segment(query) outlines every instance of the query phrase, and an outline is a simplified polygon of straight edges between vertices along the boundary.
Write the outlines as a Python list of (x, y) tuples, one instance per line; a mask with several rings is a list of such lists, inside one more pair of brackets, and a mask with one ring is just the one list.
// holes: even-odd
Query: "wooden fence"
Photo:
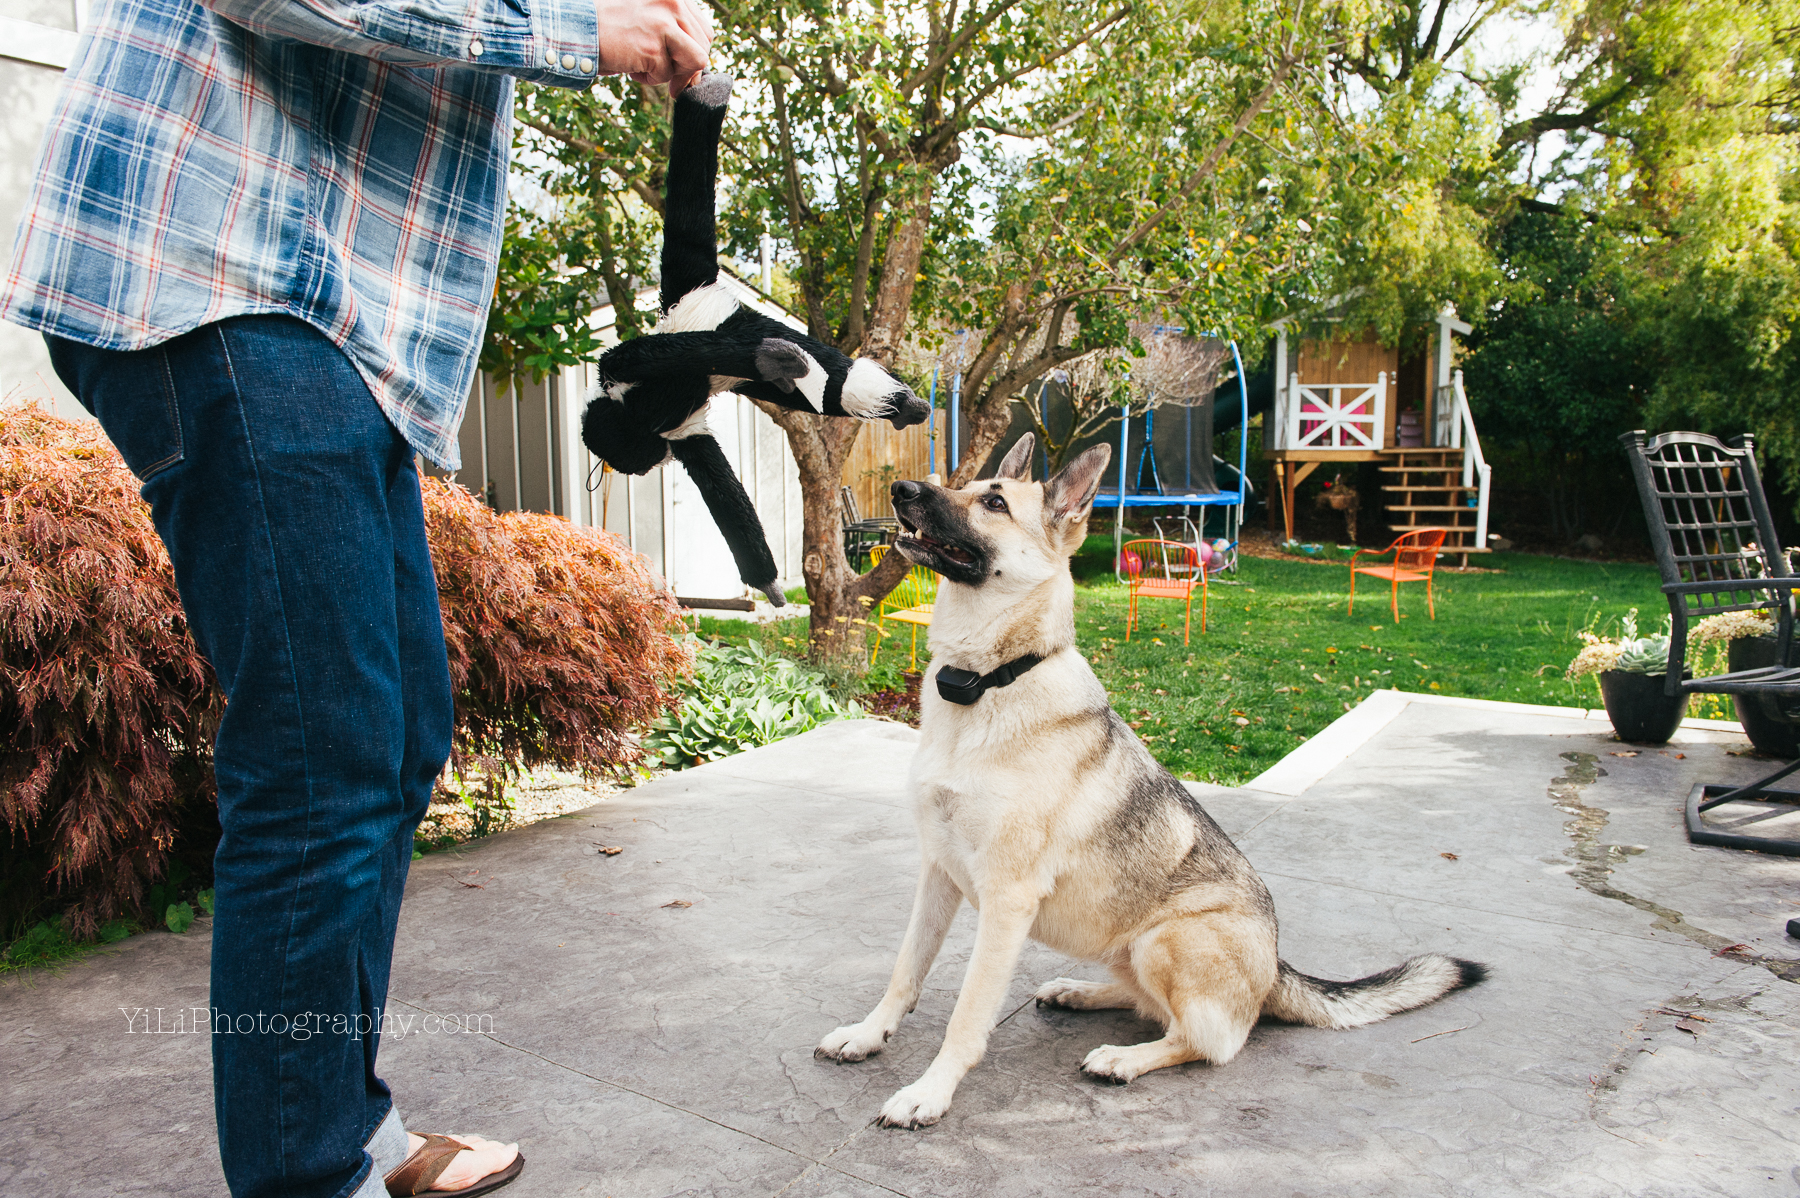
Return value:
[(885, 421), (874, 421), (865, 425), (853, 447), (842, 473), (842, 482), (853, 490), (860, 515), (864, 518), (892, 516), (889, 487), (892, 482), (925, 478), (932, 473), (943, 469), (942, 462), (933, 463), (930, 421), (898, 430)]

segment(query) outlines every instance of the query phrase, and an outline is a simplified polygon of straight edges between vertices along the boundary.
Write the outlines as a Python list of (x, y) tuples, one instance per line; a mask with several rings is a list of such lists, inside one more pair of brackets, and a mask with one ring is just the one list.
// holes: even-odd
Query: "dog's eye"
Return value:
[(983, 497), (982, 502), (984, 507), (991, 511), (1004, 513), (1009, 510), (1003, 496), (991, 493)]

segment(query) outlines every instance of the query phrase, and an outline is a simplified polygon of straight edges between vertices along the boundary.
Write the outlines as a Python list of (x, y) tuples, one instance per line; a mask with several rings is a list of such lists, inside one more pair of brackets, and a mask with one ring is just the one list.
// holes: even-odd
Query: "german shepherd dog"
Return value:
[(1252, 866), (1179, 781), (1160, 766), (1117, 714), (1075, 643), (1070, 557), (1082, 543), (1109, 447), (1090, 448), (1045, 484), (1029, 482), (1033, 438), (1027, 434), (1004, 459), (997, 477), (954, 490), (912, 480), (892, 484), (893, 505), (902, 527), (897, 551), (942, 575), (930, 632), (932, 663), (923, 689), (922, 734), (909, 779), (921, 841), (922, 866), (908, 928), (886, 994), (864, 1020), (825, 1035), (814, 1055), (848, 1063), (878, 1053), (915, 1003), (953, 917), (964, 898), (980, 913), (974, 948), (942, 1048), (921, 1078), (892, 1095), (878, 1117), (885, 1126), (914, 1128), (934, 1123), (947, 1111), (960, 1080), (980, 1061), (1027, 937), (1111, 969), (1111, 983), (1055, 978), (1036, 991), (1037, 1003), (1083, 1010), (1131, 1008), (1167, 1029), (1163, 1038), (1131, 1046), (1100, 1045), (1085, 1057), (1083, 1071), (1119, 1085), (1153, 1070), (1201, 1059), (1224, 1065), (1240, 1050), (1259, 1017), (1342, 1030), (1423, 1005), (1485, 978), (1485, 966), (1433, 953), (1354, 982), (1326, 981), (1298, 972), (1277, 956), (1277, 923), (1271, 897)]

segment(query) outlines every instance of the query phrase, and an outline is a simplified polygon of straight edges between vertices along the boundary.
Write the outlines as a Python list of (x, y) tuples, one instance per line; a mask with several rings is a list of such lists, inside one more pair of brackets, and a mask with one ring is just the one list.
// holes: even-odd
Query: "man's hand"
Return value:
[(677, 95), (708, 63), (707, 49), (712, 39), (712, 28), (695, 0), (596, 0), (599, 41), (600, 74), (627, 74), (635, 81), (648, 84), (670, 84)]

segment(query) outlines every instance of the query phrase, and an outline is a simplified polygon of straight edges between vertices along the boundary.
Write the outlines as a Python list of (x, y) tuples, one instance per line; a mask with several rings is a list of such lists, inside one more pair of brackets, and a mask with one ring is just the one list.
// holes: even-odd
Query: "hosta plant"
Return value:
[(687, 685), (679, 710), (656, 720), (644, 746), (667, 768), (687, 768), (802, 733), (831, 720), (862, 715), (857, 705), (835, 701), (818, 674), (793, 661), (765, 651), (758, 643), (739, 645), (712, 644), (698, 647), (693, 677)]

